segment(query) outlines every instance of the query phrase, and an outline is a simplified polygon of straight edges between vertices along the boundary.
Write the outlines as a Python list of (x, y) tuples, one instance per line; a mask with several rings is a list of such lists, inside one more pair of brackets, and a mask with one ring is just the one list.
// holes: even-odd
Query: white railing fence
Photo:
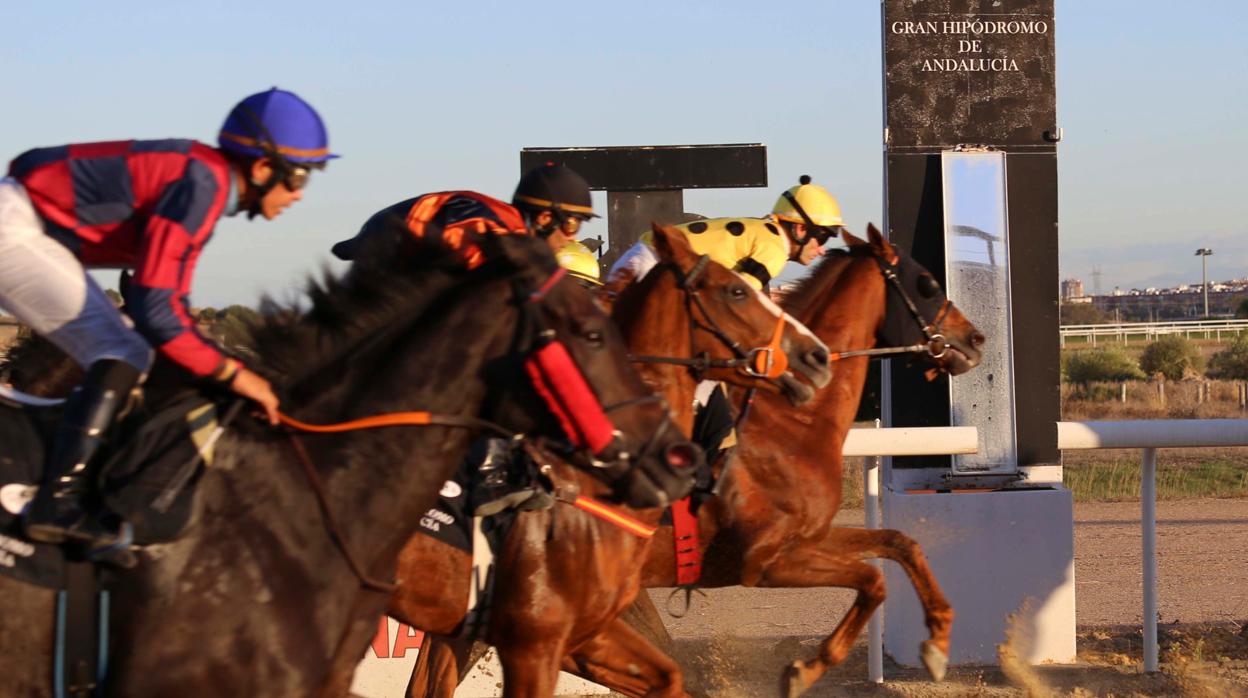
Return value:
[[(1157, 624), (1156, 499), (1156, 452), (1158, 448), (1219, 447), (1248, 446), (1248, 420), (1151, 420), (1084, 422), (1058, 422), (1058, 449), (1079, 450), (1117, 448), (1141, 449), (1141, 530), (1142, 534), (1144, 671), (1157, 672), (1159, 664)], [(853, 429), (845, 441), (844, 456), (868, 456), (864, 477), (864, 511), (866, 528), (881, 528), (879, 469), (879, 457), (901, 455), (939, 455), (973, 453), (977, 450), (976, 430), (972, 427)], [(869, 680), (878, 683), (883, 681), (883, 635), (879, 612), (873, 614), (868, 627), (869, 650), (868, 661)]]
[(1060, 330), (1061, 347), (1066, 347), (1068, 338), (1080, 338), (1091, 346), (1097, 346), (1098, 338), (1110, 338), (1114, 341), (1124, 343), (1130, 338), (1141, 338), (1147, 341), (1152, 341), (1164, 335), (1181, 334), (1188, 338), (1195, 336), (1221, 340), (1223, 335), (1232, 336), (1248, 330), (1248, 319), (1221, 319), (1213, 320), (1117, 323), (1078, 325), (1061, 325)]

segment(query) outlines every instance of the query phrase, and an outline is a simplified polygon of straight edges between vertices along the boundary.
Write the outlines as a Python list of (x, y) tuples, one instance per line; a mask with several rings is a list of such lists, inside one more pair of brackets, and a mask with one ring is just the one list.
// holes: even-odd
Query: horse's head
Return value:
[(785, 394), (794, 405), (811, 399), (814, 389), (792, 374), (796, 372), (818, 388), (831, 380), (828, 348), (806, 327), (787, 314), (764, 293), (756, 290), (740, 275), (694, 252), (684, 234), (674, 228), (653, 224), (653, 244), (660, 262), (633, 293), (662, 293), (664, 307), (684, 309), (682, 314), (666, 313), (667, 322), (653, 322), (641, 331), (665, 332), (689, 338), (688, 358), (701, 360), (694, 370), (706, 379), (723, 381), (745, 387), (755, 387)]
[[(511, 369), (499, 378), (511, 387), (498, 386), (505, 398), (495, 403), (494, 416), (512, 428), (530, 419), (529, 430), (562, 435), (569, 446), (565, 454), (572, 463), (588, 470), (610, 485), (620, 500), (637, 508), (663, 506), (685, 496), (691, 488), (694, 469), (703, 454), (673, 426), (667, 406), (645, 386), (630, 363), (626, 347), (613, 323), (584, 288), (567, 276), (542, 242), (518, 236), (505, 236), (491, 241), (489, 255), (508, 260), (516, 269), (511, 278), (515, 302), (521, 315), (512, 352), (524, 362), (523, 373)], [(546, 408), (533, 410), (535, 400)]]
[(878, 344), (885, 347), (925, 346), (924, 358), (934, 365), (935, 370), (955, 375), (969, 371), (979, 363), (985, 338), (947, 297), (936, 278), (919, 263), (890, 244), (873, 225), (868, 225), (868, 241), (863, 241), (845, 231), (844, 238), (851, 249), (868, 249), (884, 279), (886, 299), (883, 316), (876, 334)]

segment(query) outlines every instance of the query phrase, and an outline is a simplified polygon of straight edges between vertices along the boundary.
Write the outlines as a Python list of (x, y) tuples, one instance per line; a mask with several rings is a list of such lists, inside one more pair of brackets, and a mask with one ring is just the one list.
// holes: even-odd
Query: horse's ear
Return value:
[(895, 250), (878, 229), (874, 225), (869, 223), (868, 226), (868, 239), (873, 248), (875, 248), (881, 258), (891, 263), (895, 263), (898, 256)]
[(652, 226), (654, 248), (661, 261), (667, 263), (672, 263), (683, 270), (689, 269), (696, 261), (696, 256), (685, 235), (677, 228), (662, 225), (656, 222)]
[(850, 233), (847, 228), (843, 227), (840, 232), (842, 239), (847, 247), (854, 247), (868, 244), (866, 241)]

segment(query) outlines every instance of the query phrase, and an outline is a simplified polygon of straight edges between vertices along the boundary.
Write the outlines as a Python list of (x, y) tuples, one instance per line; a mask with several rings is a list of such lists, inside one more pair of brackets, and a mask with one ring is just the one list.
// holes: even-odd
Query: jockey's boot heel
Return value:
[(142, 375), (138, 369), (123, 361), (103, 358), (91, 365), (82, 384), (67, 399), (64, 412), (56, 433), (38, 492), (26, 511), (24, 525), (27, 536), (37, 542), (60, 543), (71, 540), (84, 544), (88, 549), (109, 547), (124, 543), (125, 526), (120, 522), (115, 526), (105, 525), (87, 511), (85, 499), (94, 493), (99, 462), (97, 455), (109, 430), (123, 414)]

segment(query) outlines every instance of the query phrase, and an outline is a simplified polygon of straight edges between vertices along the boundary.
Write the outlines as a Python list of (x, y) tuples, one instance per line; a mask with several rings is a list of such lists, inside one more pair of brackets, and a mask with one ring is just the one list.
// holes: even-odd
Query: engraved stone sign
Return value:
[(961, 144), (1005, 146), (1052, 146), (1056, 134), (1053, 0), (884, 0), (885, 103), (889, 150), (939, 149)]

